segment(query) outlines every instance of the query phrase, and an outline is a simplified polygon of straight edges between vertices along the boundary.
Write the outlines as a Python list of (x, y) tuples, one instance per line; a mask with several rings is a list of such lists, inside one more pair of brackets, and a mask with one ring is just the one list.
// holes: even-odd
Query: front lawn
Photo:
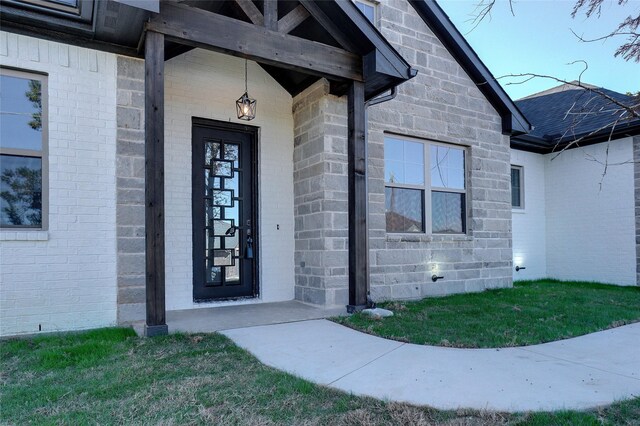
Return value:
[(634, 322), (640, 321), (640, 287), (622, 287), (591, 283), (542, 280), (515, 283), (514, 288), (493, 290), (480, 293), (455, 295), (441, 298), (429, 298), (412, 302), (393, 302), (383, 303), (378, 306), (394, 311), (395, 316), (378, 320), (360, 314), (333, 319), (340, 323), (364, 332), (404, 342), (455, 347), (484, 348), (523, 346), (569, 338)]
[(0, 424), (172, 424), (259, 425), (303, 424), (308, 425), (416, 425), (438, 424), (459, 425), (509, 424), (518, 425), (577, 424), (583, 425), (616, 424), (634, 424), (640, 416), (640, 398), (616, 404), (604, 409), (584, 412), (508, 414), (462, 410), (456, 411), (443, 411), (358, 397), (313, 384), (262, 365), (252, 356), (220, 334), (176, 335), (148, 339), (136, 337), (130, 329), (103, 329), (83, 333), (0, 341), (1, 366), (0, 407)]

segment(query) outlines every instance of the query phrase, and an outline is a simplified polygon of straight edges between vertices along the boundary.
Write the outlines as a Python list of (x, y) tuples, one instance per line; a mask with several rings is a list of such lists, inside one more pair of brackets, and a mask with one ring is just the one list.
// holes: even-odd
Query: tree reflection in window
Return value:
[(2, 171), (0, 178), (1, 185), (0, 198), (2, 198), (2, 223), (20, 226), (39, 226), (42, 222), (42, 187), (41, 160), (37, 158), (6, 156), (2, 156), (2, 163), (0, 167)]
[(41, 227), (43, 222), (42, 166), (43, 136), (43, 87), (41, 79), (21, 77), (24, 73), (2, 70), (0, 85), (0, 227)]

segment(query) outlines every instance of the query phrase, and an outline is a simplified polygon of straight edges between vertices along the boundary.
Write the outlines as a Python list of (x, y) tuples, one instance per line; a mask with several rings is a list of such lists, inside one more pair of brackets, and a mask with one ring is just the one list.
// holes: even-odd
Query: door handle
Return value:
[(253, 240), (251, 234), (251, 222), (249, 219), (247, 222), (247, 229), (246, 233), (247, 237), (246, 242), (244, 255), (245, 259), (253, 259)]

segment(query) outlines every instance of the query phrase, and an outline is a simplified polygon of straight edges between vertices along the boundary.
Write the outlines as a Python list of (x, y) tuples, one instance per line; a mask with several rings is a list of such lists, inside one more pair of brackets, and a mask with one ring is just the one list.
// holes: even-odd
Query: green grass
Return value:
[(0, 424), (132, 424), (303, 425), (425, 425), (429, 424), (474, 425), (625, 424), (638, 426), (640, 417), (640, 399), (622, 402), (600, 410), (581, 412), (510, 414), (466, 410), (443, 411), (358, 397), (313, 384), (262, 365), (253, 357), (220, 334), (174, 335), (149, 339), (139, 338), (130, 329), (104, 329), (87, 332), (23, 339), (0, 341)]
[(640, 287), (622, 287), (592, 283), (543, 280), (538, 281), (514, 283), (514, 288), (493, 290), (480, 293), (455, 295), (441, 298), (428, 298), (413, 302), (395, 302), (383, 303), (379, 306), (394, 311), (395, 316), (377, 320), (361, 314), (333, 319), (337, 322), (364, 332), (404, 342), (455, 347), (486, 348), (520, 346), (565, 339), (630, 323), (640, 321)]

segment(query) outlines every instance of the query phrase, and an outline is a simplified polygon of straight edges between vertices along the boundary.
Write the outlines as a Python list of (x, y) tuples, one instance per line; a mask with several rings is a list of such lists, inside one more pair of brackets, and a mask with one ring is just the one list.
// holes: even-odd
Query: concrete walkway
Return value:
[(526, 347), (499, 349), (457, 349), (400, 343), (361, 333), (326, 320), (312, 320), (299, 322), (228, 330), (222, 333), (253, 354), (264, 363), (314, 382), (359, 395), (366, 395), (381, 399), (430, 406), (441, 409), (471, 408), (504, 411), (529, 411), (591, 408), (640, 395), (640, 323), (625, 326), (572, 339)]

